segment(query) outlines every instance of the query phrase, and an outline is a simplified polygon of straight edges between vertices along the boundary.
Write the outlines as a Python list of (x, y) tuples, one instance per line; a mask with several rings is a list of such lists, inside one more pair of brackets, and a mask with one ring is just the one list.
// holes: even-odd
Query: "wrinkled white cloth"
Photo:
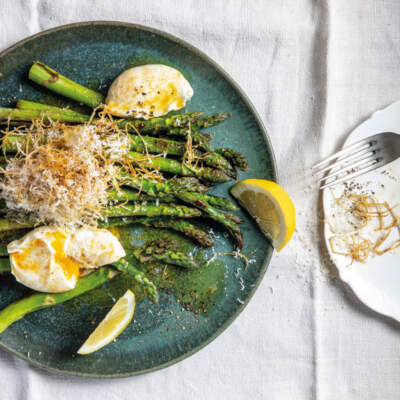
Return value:
[(400, 326), (368, 310), (337, 280), (325, 276), (335, 272), (324, 253), (316, 211), (320, 205), (319, 192), (306, 181), (307, 169), (318, 159), (336, 149), (354, 127), (376, 110), (400, 98), (400, 2), (396, 0), (300, 0), (219, 1), (101, 0), (0, 0), (0, 50), (29, 35), (62, 24), (87, 20), (119, 20), (148, 25), (176, 35), (201, 49), (226, 69), (246, 92), (260, 114), (270, 134), (277, 159), (280, 181), (294, 199), (298, 213), (298, 229), (295, 237), (286, 249), (274, 257), (264, 280), (251, 302), (230, 328), (204, 349), (187, 359), (166, 369), (142, 376), (113, 380), (89, 380), (51, 374), (32, 367), (5, 351), (0, 351), (0, 400), (108, 399), (173, 400), (192, 399), (345, 400), (349, 399), (388, 400), (400, 398)]

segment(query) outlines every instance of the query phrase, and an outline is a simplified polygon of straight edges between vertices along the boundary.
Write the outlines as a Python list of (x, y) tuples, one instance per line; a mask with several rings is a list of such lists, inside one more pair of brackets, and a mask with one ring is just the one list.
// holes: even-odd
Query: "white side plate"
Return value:
[[(377, 312), (400, 321), (400, 247), (381, 256), (372, 256), (365, 264), (355, 261), (349, 266), (352, 258), (334, 254), (328, 241), (333, 234), (327, 223), (324, 230), (325, 241), (331, 258), (338, 269), (341, 279), (349, 285), (361, 301)], [(390, 164), (359, 177), (355, 178), (352, 182), (359, 184), (375, 193), (375, 197), (380, 201), (386, 200), (391, 205), (400, 204), (400, 158)], [(380, 132), (390, 131), (400, 134), (400, 100), (384, 109), (376, 112), (367, 120), (357, 127), (349, 136), (344, 146)], [(331, 189), (325, 189), (323, 193), (323, 204), (325, 219), (328, 223), (335, 224), (332, 215), (332, 195), (339, 197), (344, 192), (344, 185), (340, 184)], [(399, 214), (400, 206), (394, 210)]]

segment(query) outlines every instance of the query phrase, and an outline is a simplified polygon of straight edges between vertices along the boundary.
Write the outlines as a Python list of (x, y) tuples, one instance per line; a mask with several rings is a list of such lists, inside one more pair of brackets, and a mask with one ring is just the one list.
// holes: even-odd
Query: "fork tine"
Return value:
[(315, 175), (319, 175), (327, 171), (330, 171), (354, 159), (358, 159), (362, 160), (367, 158), (377, 152), (377, 150), (370, 150), (370, 148), (368, 148), (340, 159), (332, 164), (329, 165), (321, 169), (315, 171), (314, 173)]
[[(364, 139), (363, 139), (343, 148), (343, 149), (324, 159), (319, 162), (313, 166), (312, 165), (312, 169), (318, 168), (322, 165), (339, 157), (347, 154), (351, 151), (357, 149), (357, 151), (361, 151), (361, 150), (369, 147), (373, 144), (374, 140), (377, 135), (375, 135), (368, 138)], [(356, 148), (361, 147), (358, 149)]]
[(374, 161), (374, 162), (364, 168), (357, 171), (344, 177), (329, 183), (325, 184), (320, 187), (321, 190), (335, 185), (346, 181), (358, 176), (366, 173), (382, 166), (385, 164), (382, 158), (379, 159), (375, 160)]
[(348, 170), (361, 166), (365, 164), (368, 164), (376, 159), (370, 155), (368, 157), (364, 157), (357, 161), (357, 162), (350, 164), (352, 165), (347, 165), (335, 171), (324, 177), (321, 177), (320, 180), (322, 182), (334, 177), (336, 177)]

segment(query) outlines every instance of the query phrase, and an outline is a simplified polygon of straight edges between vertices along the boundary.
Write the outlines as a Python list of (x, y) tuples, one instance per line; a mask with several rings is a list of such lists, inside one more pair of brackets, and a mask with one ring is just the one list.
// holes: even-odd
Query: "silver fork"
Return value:
[(400, 135), (392, 132), (383, 132), (361, 140), (345, 147), (340, 151), (324, 159), (312, 167), (313, 173), (319, 175), (320, 189), (323, 189), (341, 183), (385, 165), (395, 160), (400, 157)]

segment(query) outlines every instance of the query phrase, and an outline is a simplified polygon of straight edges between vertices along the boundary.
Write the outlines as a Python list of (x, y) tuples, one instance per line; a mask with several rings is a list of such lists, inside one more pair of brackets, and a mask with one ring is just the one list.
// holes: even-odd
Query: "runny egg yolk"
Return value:
[(64, 292), (75, 287), (80, 275), (81, 268), (95, 268), (112, 263), (125, 256), (125, 252), (118, 239), (107, 230), (83, 228), (73, 231), (61, 230), (56, 227), (50, 226), (48, 227), (39, 227), (28, 233), (23, 237), (10, 243), (7, 247), (10, 257), (12, 272), (17, 281), (30, 288), (42, 292)]
[[(12, 253), (10, 256), (18, 267), (22, 269), (34, 272), (40, 271), (43, 266), (42, 264), (43, 260), (48, 260), (51, 256), (50, 251), (45, 242), (41, 238), (37, 238), (31, 241), (30, 245), (19, 252)], [(67, 236), (61, 232), (58, 231), (54, 232), (48, 232), (46, 235), (50, 241), (50, 245), (54, 251), (53, 257), (55, 262), (59, 265), (67, 279), (73, 278), (74, 277), (78, 279), (81, 265), (65, 254), (64, 246)]]
[[(121, 110), (128, 113), (132, 108), (136, 108), (140, 114), (140, 110), (148, 110), (149, 114), (163, 115), (169, 112), (172, 105), (174, 105), (174, 109), (180, 109), (184, 107), (185, 103), (184, 99), (179, 94), (174, 83), (170, 82), (165, 88), (159, 90), (155, 93), (147, 95), (147, 99), (144, 95), (135, 103), (130, 102), (126, 104), (119, 102), (110, 101), (108, 105), (108, 110), (113, 111), (117, 114), (117, 109)], [(132, 90), (139, 93), (139, 91), (136, 87), (131, 89)], [(120, 90), (124, 90), (121, 85)]]
[(148, 100), (144, 100), (142, 106), (146, 107), (147, 105), (151, 109), (153, 105), (160, 113), (165, 114), (169, 111), (171, 105), (174, 104), (177, 109), (183, 108), (184, 104), (184, 100), (179, 94), (174, 84), (170, 82), (165, 90), (159, 91), (156, 96)]
[(48, 249), (45, 242), (41, 239), (35, 239), (31, 242), (31, 246), (26, 248), (20, 252), (11, 253), (10, 257), (18, 267), (25, 270), (29, 270), (33, 272), (38, 272), (41, 266), (39, 260), (47, 256), (48, 252)]
[(65, 242), (68, 237), (62, 233), (58, 231), (51, 234), (54, 239), (51, 242), (51, 246), (55, 252), (54, 258), (56, 263), (60, 265), (63, 270), (66, 277), (69, 278), (74, 277), (78, 278), (81, 264), (77, 262), (73, 259), (65, 254), (64, 247)]

